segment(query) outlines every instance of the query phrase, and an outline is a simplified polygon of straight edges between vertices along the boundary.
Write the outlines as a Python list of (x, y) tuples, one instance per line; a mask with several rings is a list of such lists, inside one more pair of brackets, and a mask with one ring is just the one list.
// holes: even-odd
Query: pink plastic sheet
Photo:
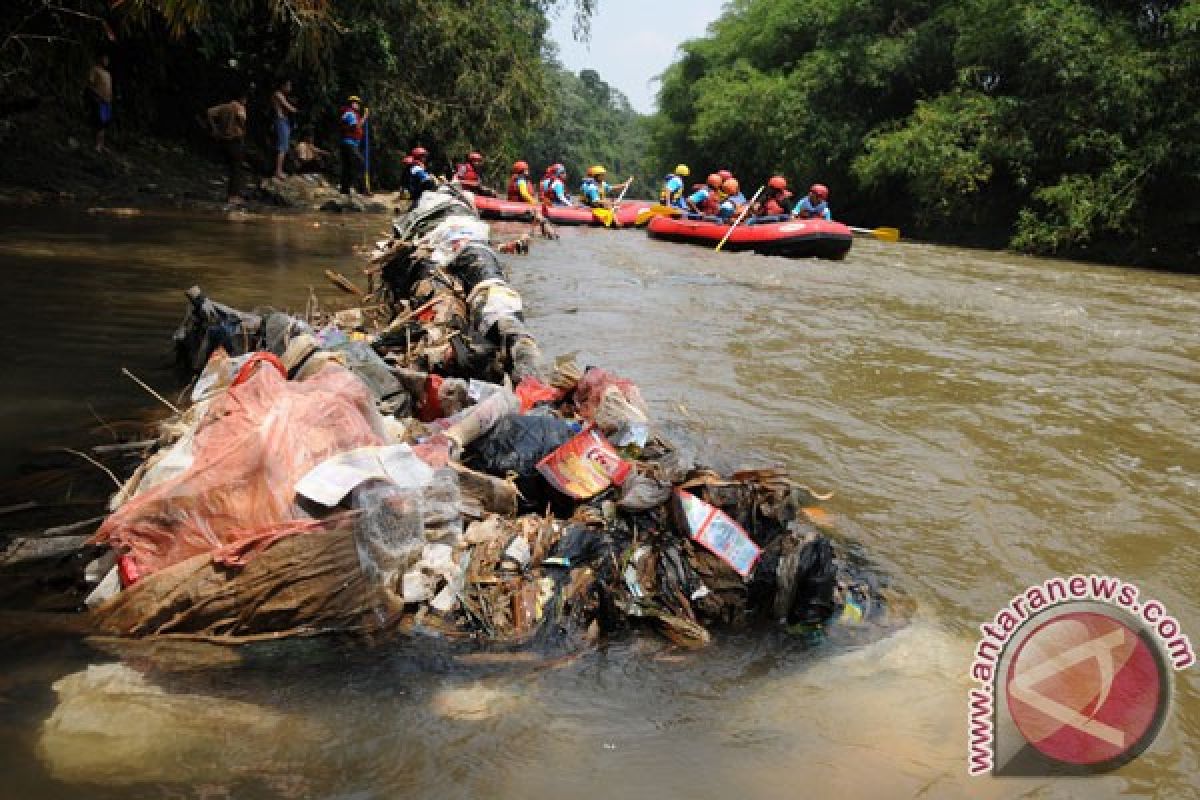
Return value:
[(333, 363), (305, 381), (286, 381), (275, 369), (256, 369), (247, 381), (215, 399), (196, 429), (193, 465), (182, 474), (134, 496), (108, 518), (92, 540), (112, 545), (134, 567), (133, 574), (144, 576), (201, 553), (211, 553), (217, 562), (239, 566), (281, 537), (317, 529), (321, 526), (296, 504), (294, 484), (316, 464), (345, 450), (385, 443), (381, 419), (365, 384), (350, 372)]

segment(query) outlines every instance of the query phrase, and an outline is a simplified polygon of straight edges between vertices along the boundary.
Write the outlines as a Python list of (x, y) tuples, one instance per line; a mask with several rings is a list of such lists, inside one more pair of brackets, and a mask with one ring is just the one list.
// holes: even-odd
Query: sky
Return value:
[(598, 10), (591, 20), (591, 38), (587, 44), (574, 43), (571, 30), (572, 12), (565, 8), (553, 22), (550, 34), (560, 49), (560, 59), (565, 66), (576, 73), (585, 68), (595, 69), (605, 81), (627, 95), (633, 107), (639, 112), (650, 113), (655, 110), (655, 95), (659, 86), (652, 80), (676, 59), (676, 47), (683, 41), (704, 35), (708, 24), (720, 16), (725, 0), (599, 0)]

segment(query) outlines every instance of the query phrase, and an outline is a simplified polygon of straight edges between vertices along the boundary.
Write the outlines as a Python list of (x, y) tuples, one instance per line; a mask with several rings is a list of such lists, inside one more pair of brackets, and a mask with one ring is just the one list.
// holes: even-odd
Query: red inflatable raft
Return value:
[[(852, 231), (844, 224), (818, 219), (780, 219), (775, 221), (746, 220), (735, 229), (722, 249), (728, 250), (753, 251), (760, 254), (796, 257), (814, 257), (838, 260), (844, 258), (852, 244)], [(647, 228), (649, 235), (658, 239), (691, 243), (715, 247), (729, 230), (730, 226), (706, 219), (691, 219), (659, 216), (652, 219)]]
[(636, 200), (623, 200), (615, 213), (615, 219), (617, 224), (621, 227), (634, 227), (638, 213), (654, 204), (648, 201)]
[[(482, 219), (520, 221), (532, 221), (534, 208), (527, 203), (498, 198), (476, 195), (473, 201)], [(560, 206), (541, 206), (542, 214), (551, 222), (563, 225), (590, 225), (603, 226), (603, 220), (596, 217), (592, 210), (585, 206), (564, 207)], [(616, 225), (622, 227), (632, 227), (639, 212), (653, 204), (647, 201), (622, 201), (614, 216)]]
[(543, 216), (549, 221), (555, 224), (571, 226), (586, 225), (603, 226), (604, 222), (593, 213), (593, 209), (586, 206), (559, 206), (543, 205), (542, 210)]
[(533, 221), (535, 207), (523, 202), (479, 195), (474, 195), (474, 204), (482, 219), (512, 220), (519, 221)]

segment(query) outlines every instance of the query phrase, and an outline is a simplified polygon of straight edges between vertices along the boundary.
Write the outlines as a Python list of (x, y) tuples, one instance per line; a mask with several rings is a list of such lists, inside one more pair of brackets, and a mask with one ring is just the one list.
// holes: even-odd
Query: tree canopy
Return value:
[(735, 165), (756, 185), (775, 171), (802, 185), (818, 179), (831, 185), (838, 215), (862, 224), (899, 224), (937, 239), (1007, 245), (1030, 252), (1091, 255), (1195, 267), (1200, 259), (1200, 205), (1178, 200), (1200, 191), (1200, 0), (829, 0), (800, 7), (775, 0), (734, 0), (706, 37), (684, 43), (681, 57), (663, 76), (653, 131), (653, 154), (662, 165), (687, 157), (705, 168)]
[(269, 130), (268, 95), (282, 79), (291, 78), (299, 105), (298, 128), (329, 144), (335, 138), (337, 109), (350, 93), (362, 97), (371, 110), (373, 169), (385, 180), (397, 172), (401, 155), (417, 143), (429, 148), (432, 168), (441, 173), (472, 149), (488, 153), (487, 172), (497, 179), (514, 157), (568, 159), (580, 165), (606, 159), (622, 167), (642, 151), (640, 116), (593, 71), (573, 76), (550, 57), (548, 14), (571, 13), (577, 36), (584, 36), (598, 0), (338, 0), (78, 0), (11, 0), (0, 7), (0, 108), (23, 109), (23, 99), (57, 98), (59, 103), (78, 104), (84, 76), (98, 52), (111, 54), (121, 123), (166, 136), (202, 135), (195, 119), (207, 107), (251, 84), (251, 128), (264, 142)]

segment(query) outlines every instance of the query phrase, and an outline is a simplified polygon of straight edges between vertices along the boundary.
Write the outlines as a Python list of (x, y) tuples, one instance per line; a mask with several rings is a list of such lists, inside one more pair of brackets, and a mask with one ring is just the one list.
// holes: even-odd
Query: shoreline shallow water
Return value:
[[(1191, 672), (1176, 675), (1176, 702), (1162, 735), (1146, 755), (1114, 775), (1072, 782), (969, 781), (965, 776), (966, 676), (975, 629), (1027, 584), (1078, 571), (1118, 574), (1164, 602), (1191, 635), (1200, 635), (1195, 530), (1200, 507), (1196, 366), (1200, 359), (1195, 278), (909, 244), (858, 242), (842, 264), (708, 253), (646, 240), (641, 233), (584, 230), (535, 245), (530, 257), (506, 259), (544, 352), (613, 367), (641, 385), (654, 414), (760, 463), (779, 463), (813, 488), (837, 490), (832, 506), (849, 534), (919, 603), (913, 629), (863, 649), (725, 640), (698, 656), (641, 658), (642, 641), (624, 642), (557, 671), (459, 674), (387, 646), (347, 652), (332, 642), (254, 656), (247, 665), (164, 678), (145, 658), (131, 662), (185, 693), (257, 703), (319, 729), (325, 736), (248, 744), (252, 758), (233, 776), (208, 767), (221, 742), (201, 742), (159, 757), (184, 760), (187, 787), (135, 764), (88, 782), (37, 757), (36, 744), (56, 702), (51, 682), (113, 657), (31, 632), (6, 635), (0, 761), (22, 797), (122, 796), (132, 783), (149, 796), (199, 796), (205, 787), (236, 797), (410, 793), (415, 796), (505, 796), (558, 789), (582, 797), (660, 790), (668, 794), (778, 796), (796, 785), (845, 796), (1183, 796), (1199, 773), (1200, 697)], [(350, 274), (387, 223), (381, 218), (179, 216), (118, 219), (70, 214), (4, 216), (0, 252), (8, 268), (4, 345), (12, 360), (4, 398), (3, 455), (9, 472), (29, 444), (72, 443), (96, 425), (88, 405), (107, 420), (147, 408), (146, 395), (119, 375), (125, 365), (157, 387), (173, 387), (166, 367), (170, 333), (182, 312), (182, 289), (200, 281), (213, 297), (247, 307), (281, 297), (299, 307), (329, 267)]]

